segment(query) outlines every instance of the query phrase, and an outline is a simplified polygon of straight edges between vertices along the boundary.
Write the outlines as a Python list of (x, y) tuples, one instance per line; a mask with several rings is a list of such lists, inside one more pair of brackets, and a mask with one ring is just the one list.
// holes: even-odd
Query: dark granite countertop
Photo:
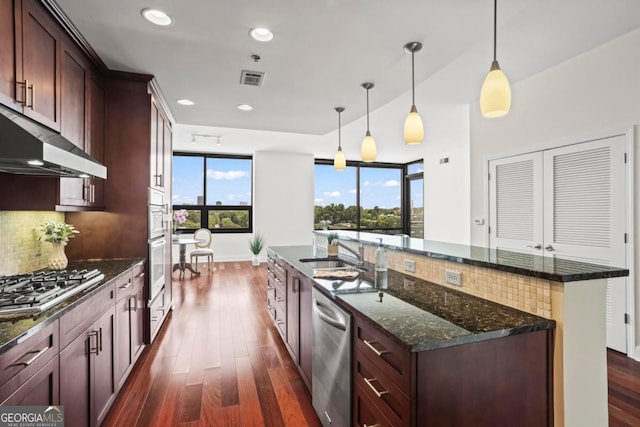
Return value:
[[(340, 288), (336, 291), (323, 280), (314, 279), (316, 287), (348, 309), (365, 317), (396, 338), (411, 351), (416, 352), (475, 342), (529, 332), (554, 328), (556, 322), (454, 290), (388, 269), (388, 287), (383, 292), (382, 303), (377, 292), (364, 285), (370, 285), (374, 280), (373, 268), (361, 275), (344, 294)], [(313, 250), (311, 246), (270, 247), (270, 253), (278, 256), (309, 277), (313, 277), (313, 269), (298, 260), (313, 257)], [(358, 283), (362, 284), (356, 292), (355, 288)]]
[(66, 312), (85, 301), (97, 292), (107, 283), (135, 265), (144, 261), (144, 259), (114, 259), (110, 260), (70, 261), (67, 270), (80, 269), (94, 270), (98, 268), (105, 276), (103, 281), (74, 295), (46, 311), (34, 314), (24, 314), (0, 315), (0, 354), (16, 345), (54, 321)]
[[(439, 259), (487, 268), (559, 282), (568, 282), (629, 276), (629, 269), (587, 263), (556, 257), (548, 257), (499, 249), (495, 249), (419, 239), (398, 235), (387, 235), (363, 232), (343, 231), (337, 231), (341, 238), (361, 241), (366, 244), (377, 246), (381, 237), (383, 246), (392, 250), (402, 251)], [(320, 235), (328, 233), (324, 231), (316, 231)]]

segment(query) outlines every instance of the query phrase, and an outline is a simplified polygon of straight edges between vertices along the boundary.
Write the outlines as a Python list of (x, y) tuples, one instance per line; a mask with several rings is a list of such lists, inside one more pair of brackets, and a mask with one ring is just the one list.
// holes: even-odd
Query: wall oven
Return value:
[(165, 255), (167, 242), (165, 237), (166, 233), (166, 224), (165, 217), (167, 214), (167, 208), (164, 202), (164, 193), (151, 188), (148, 188), (148, 233), (149, 255), (149, 289), (147, 294), (149, 295), (149, 303), (151, 303), (162, 289), (165, 284), (166, 259)]

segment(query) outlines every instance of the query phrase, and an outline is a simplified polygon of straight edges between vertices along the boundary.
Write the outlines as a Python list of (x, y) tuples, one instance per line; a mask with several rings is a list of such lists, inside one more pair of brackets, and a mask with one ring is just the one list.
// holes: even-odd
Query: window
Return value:
[(344, 171), (338, 173), (333, 167), (332, 162), (318, 160), (315, 167), (315, 210), (314, 221), (316, 230), (322, 228), (322, 221), (330, 222), (328, 228), (335, 229), (360, 230), (388, 234), (403, 234), (402, 197), (402, 178), (404, 169), (404, 165), (378, 164), (360, 164), (350, 162)]
[(423, 166), (423, 161), (420, 161), (407, 164), (407, 173), (405, 176), (405, 194), (408, 196), (406, 201), (405, 210), (407, 217), (405, 217), (405, 228), (411, 237), (420, 238), (424, 238), (424, 189)]
[(252, 157), (238, 156), (221, 156), (209, 154), (175, 153), (173, 157), (173, 212), (184, 208), (188, 214), (185, 222), (177, 225), (177, 230), (188, 231), (194, 231), (199, 228), (209, 228), (212, 232), (229, 233), (252, 233)]

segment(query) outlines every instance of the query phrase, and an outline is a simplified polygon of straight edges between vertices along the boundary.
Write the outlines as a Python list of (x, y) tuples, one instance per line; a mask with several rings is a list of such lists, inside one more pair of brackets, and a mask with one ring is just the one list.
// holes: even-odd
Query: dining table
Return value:
[(172, 239), (172, 244), (179, 244), (179, 262), (175, 264), (172, 269), (172, 273), (178, 270), (180, 271), (179, 278), (182, 278), (184, 275), (186, 270), (190, 271), (192, 275), (200, 275), (200, 272), (196, 271), (190, 263), (186, 262), (186, 249), (187, 245), (192, 244), (205, 243), (205, 241), (192, 238), (193, 237), (183, 237), (174, 235)]

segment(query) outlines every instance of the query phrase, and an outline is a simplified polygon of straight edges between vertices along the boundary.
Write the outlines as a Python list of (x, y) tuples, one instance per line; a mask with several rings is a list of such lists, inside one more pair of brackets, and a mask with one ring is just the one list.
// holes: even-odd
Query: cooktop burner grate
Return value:
[(10, 276), (0, 276), (0, 314), (7, 314), (37, 312), (43, 311), (59, 303), (81, 291), (103, 280), (105, 276), (98, 270), (90, 270), (55, 271), (36, 272)]

